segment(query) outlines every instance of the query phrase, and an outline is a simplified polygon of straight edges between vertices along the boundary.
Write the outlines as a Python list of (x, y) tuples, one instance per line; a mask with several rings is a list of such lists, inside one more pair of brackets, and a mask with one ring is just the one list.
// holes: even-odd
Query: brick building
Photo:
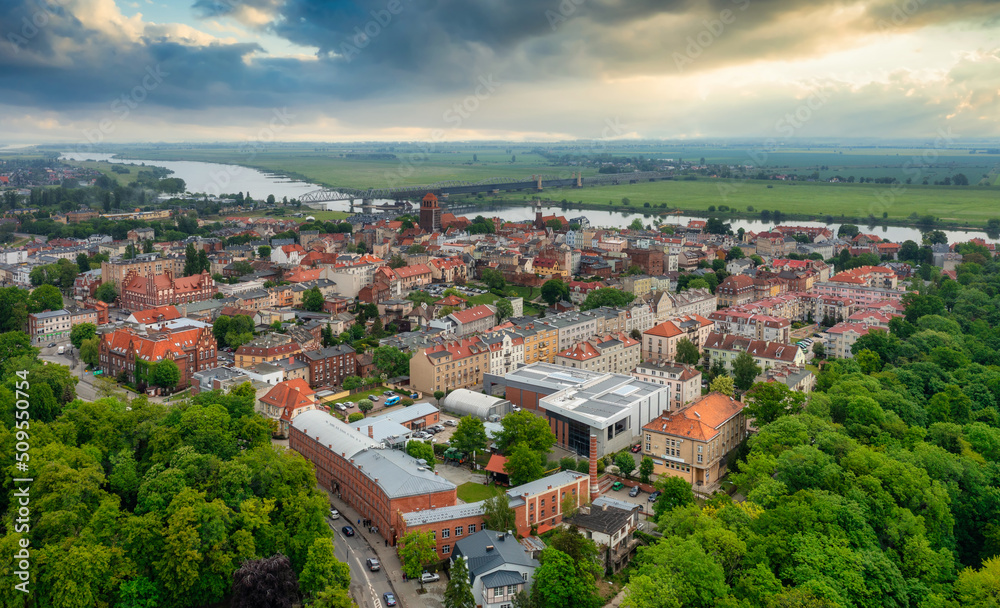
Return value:
[(122, 284), (131, 273), (143, 277), (154, 275), (159, 275), (171, 272), (176, 276), (183, 274), (185, 257), (176, 257), (164, 258), (155, 253), (137, 255), (133, 260), (115, 259), (101, 264), (101, 281), (114, 283), (121, 293)]
[(281, 334), (267, 334), (239, 347), (235, 353), (235, 363), (238, 367), (247, 368), (261, 362), (270, 362), (278, 360), (291, 358), (297, 353), (301, 352), (301, 347), (288, 336)]
[(217, 291), (214, 281), (207, 271), (187, 277), (176, 278), (172, 271), (161, 274), (143, 276), (131, 272), (124, 282), (120, 292), (119, 301), (122, 307), (128, 310), (139, 310), (168, 305), (205, 301), (212, 299)]
[(305, 351), (297, 353), (295, 357), (309, 366), (308, 376), (309, 380), (309, 385), (314, 387), (338, 385), (348, 376), (356, 375), (356, 352), (350, 345), (342, 344), (315, 350)]
[(99, 360), (102, 373), (113, 378), (124, 371), (129, 380), (137, 384), (149, 383), (149, 367), (169, 358), (176, 363), (180, 372), (180, 379), (176, 388), (185, 388), (190, 385), (192, 374), (216, 367), (217, 357), (217, 343), (210, 327), (193, 321), (189, 324), (179, 323), (171, 327), (165, 327), (141, 335), (128, 328), (120, 329), (101, 335)]

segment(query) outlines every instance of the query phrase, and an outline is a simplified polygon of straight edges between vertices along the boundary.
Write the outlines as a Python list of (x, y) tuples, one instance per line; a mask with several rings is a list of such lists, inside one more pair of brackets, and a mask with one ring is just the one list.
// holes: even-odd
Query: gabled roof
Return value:
[(673, 412), (666, 412), (643, 427), (643, 431), (648, 431), (706, 441), (710, 440), (718, 435), (720, 427), (743, 410), (744, 404), (738, 400), (718, 392), (713, 392), (699, 398), (680, 410)]

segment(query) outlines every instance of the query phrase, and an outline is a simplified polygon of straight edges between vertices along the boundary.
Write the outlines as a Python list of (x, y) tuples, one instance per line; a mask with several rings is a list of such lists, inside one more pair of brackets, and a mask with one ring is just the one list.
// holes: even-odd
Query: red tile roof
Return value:
[(280, 408), (284, 411), (280, 417), (284, 420), (291, 420), (294, 416), (295, 410), (304, 407), (315, 404), (315, 392), (311, 389), (306, 381), (300, 378), (281, 382), (274, 386), (260, 401)]
[(718, 392), (714, 392), (699, 398), (680, 410), (663, 414), (642, 428), (646, 430), (703, 441), (708, 441), (718, 435), (720, 427), (743, 410), (744, 404), (738, 400)]
[(135, 312), (132, 316), (135, 317), (136, 321), (141, 324), (148, 324), (161, 321), (167, 321), (177, 319), (181, 317), (180, 313), (176, 307), (168, 305)]

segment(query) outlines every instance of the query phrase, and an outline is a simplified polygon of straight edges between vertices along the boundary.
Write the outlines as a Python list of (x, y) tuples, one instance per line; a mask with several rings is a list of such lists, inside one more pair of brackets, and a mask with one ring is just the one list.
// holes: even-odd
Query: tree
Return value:
[(211, 270), (211, 263), (207, 256), (207, 252), (203, 248), (198, 250), (197, 261), (197, 273), (203, 272), (207, 272)]
[(323, 310), (325, 299), (318, 287), (314, 286), (304, 292), (302, 301), (305, 309), (312, 312), (318, 312)]
[(546, 226), (553, 229), (555, 231), (559, 231), (563, 229), (562, 223), (559, 219), (555, 218), (546, 221), (545, 224)]
[(510, 507), (508, 495), (504, 492), (500, 491), (493, 496), (485, 500), (483, 506), (483, 517), (484, 525), (487, 529), (499, 531), (512, 530), (516, 530), (516, 512)]
[(89, 323), (81, 323), (72, 327), (70, 335), (70, 341), (75, 348), (79, 349), (84, 341), (96, 336), (96, 325)]
[(398, 553), (402, 564), (402, 569), (408, 578), (418, 580), (425, 567), (438, 559), (436, 551), (436, 542), (430, 531), (415, 531), (407, 533), (400, 541)]
[(90, 264), (89, 259), (86, 253), (81, 252), (77, 256), (76, 260), (80, 273), (90, 272)]
[(701, 355), (697, 345), (687, 338), (683, 338), (677, 343), (676, 356), (676, 361), (683, 364), (694, 365), (698, 363), (701, 358)]
[(657, 480), (654, 486), (662, 494), (652, 506), (658, 521), (661, 516), (677, 507), (694, 504), (694, 495), (690, 484), (682, 478), (668, 475)]
[(372, 401), (368, 399), (359, 400), (357, 406), (360, 412), (365, 416), (373, 409), (374, 405)]
[(613, 308), (623, 308), (633, 301), (636, 296), (632, 293), (623, 291), (613, 288), (599, 288), (589, 292), (585, 300), (581, 305), (581, 310), (589, 310), (605, 306)]
[(99, 347), (100, 339), (96, 337), (86, 340), (81, 344), (79, 352), (81, 360), (86, 364), (92, 367), (96, 367), (99, 363)]
[(476, 452), (482, 453), (486, 451), (487, 442), (487, 437), (484, 422), (475, 416), (467, 415), (460, 419), (454, 431), (450, 442), (452, 447), (454, 447), (460, 451), (469, 454)]
[(539, 560), (540, 566), (536, 569), (531, 593), (536, 607), (542, 608), (595, 608), (600, 602), (598, 595), (594, 575), (582, 564), (576, 563), (569, 555), (549, 546), (542, 551)]
[(649, 457), (644, 456), (640, 462), (639, 469), (640, 477), (640, 481), (645, 484), (650, 483), (650, 478), (654, 471), (654, 461)]
[(319, 593), (308, 605), (309, 608), (358, 608), (357, 605), (351, 597), (347, 589), (339, 588), (329, 588)]
[(502, 273), (492, 268), (487, 268), (482, 271), (481, 277), (484, 283), (486, 283), (492, 290), (503, 291), (506, 286), (506, 281)]
[(269, 259), (271, 252), (271, 247), (267, 245), (260, 245), (257, 250), (259, 258)]
[(855, 237), (859, 232), (859, 227), (853, 224), (842, 224), (839, 228), (837, 232), (837, 237), (845, 237), (851, 239)]
[(334, 546), (330, 539), (322, 536), (315, 539), (308, 551), (308, 555), (299, 580), (300, 590), (305, 596), (314, 596), (328, 588), (349, 589), (351, 579), (349, 565), (337, 560), (334, 553)]
[(717, 375), (710, 383), (709, 388), (709, 392), (719, 392), (732, 398), (735, 394), (735, 385), (733, 379), (726, 375)]
[(112, 282), (104, 282), (95, 290), (95, 298), (106, 303), (111, 304), (117, 299), (119, 294), (116, 285)]
[[(629, 229), (633, 231), (642, 231), (644, 228), (641, 218), (636, 218), (629, 224)], [(623, 203), (624, 205), (624, 200), (628, 200), (623, 198)]]
[(444, 604), (445, 608), (476, 608), (477, 604), (471, 588), (468, 569), (465, 558), (461, 557), (454, 560), (449, 573), (449, 581), (444, 594)]
[(440, 390), (436, 390), (433, 394), (437, 403), (440, 404), (441, 399), (447, 394), (444, 391)]
[(815, 357), (820, 359), (825, 358), (826, 354), (825, 347), (823, 342), (817, 341), (812, 344), (812, 351)]
[(41, 312), (47, 310), (59, 310), (63, 308), (63, 298), (59, 289), (52, 285), (46, 284), (38, 287), (32, 290), (29, 296), (29, 306), (30, 312)]
[(511, 486), (521, 485), (541, 478), (544, 474), (543, 460), (544, 456), (540, 457), (538, 453), (532, 450), (526, 442), (519, 442), (509, 450), (503, 470), (508, 474)]
[(373, 351), (373, 363), (378, 370), (386, 375), (390, 378), (409, 375), (409, 364), (411, 353), (404, 353), (395, 347), (389, 346), (378, 346)]
[(422, 459), (427, 462), (427, 467), (432, 471), (435, 467), (435, 457), (432, 443), (415, 440), (409, 440), (406, 445), (406, 450), (409, 455), (417, 459)]
[(193, 243), (189, 242), (185, 249), (185, 262), (183, 270), (183, 276), (190, 276), (199, 273), (200, 269), (198, 259), (197, 252)]
[(745, 255), (741, 247), (733, 247), (728, 250), (726, 257), (726, 260), (733, 260), (744, 259)]
[(734, 380), (737, 390), (745, 391), (753, 385), (754, 380), (762, 371), (750, 354), (746, 352), (740, 352), (734, 360), (732, 365)]
[(298, 581), (288, 556), (276, 554), (268, 558), (246, 561), (233, 575), (232, 596), (231, 605), (235, 608), (255, 608), (267, 606), (281, 608), (290, 608), (299, 602), (300, 597)]
[(620, 474), (626, 478), (629, 478), (636, 465), (633, 457), (629, 451), (622, 451), (615, 454), (614, 459), (614, 464), (618, 467)]
[(756, 426), (760, 427), (770, 423), (782, 416), (798, 413), (802, 408), (805, 402), (805, 394), (791, 389), (785, 384), (778, 382), (759, 382), (746, 392), (744, 399), (746, 406), (745, 412), (756, 421)]
[(550, 279), (543, 284), (541, 288), (541, 298), (550, 305), (553, 305), (560, 301), (569, 299), (569, 288), (566, 283), (559, 279)]
[(153, 365), (151, 376), (152, 383), (163, 388), (173, 388), (180, 382), (180, 372), (176, 363), (168, 358)]
[(864, 350), (868, 350), (877, 355), (881, 362), (882, 366), (894, 363), (898, 355), (900, 346), (900, 338), (881, 329), (875, 329), (873, 328), (865, 335), (859, 337), (851, 346), (851, 350), (852, 354), (856, 355)]
[(509, 414), (501, 420), (502, 430), (493, 438), (498, 451), (505, 453), (519, 443), (525, 443), (529, 449), (538, 454), (546, 454), (557, 440), (546, 420), (526, 410)]
[(496, 319), (498, 323), (513, 316), (514, 311), (513, 306), (509, 300), (504, 298), (500, 298), (494, 304), (496, 311)]

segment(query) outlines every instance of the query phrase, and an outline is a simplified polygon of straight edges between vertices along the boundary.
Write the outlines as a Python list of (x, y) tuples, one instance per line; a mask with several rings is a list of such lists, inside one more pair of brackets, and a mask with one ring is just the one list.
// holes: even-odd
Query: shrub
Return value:
[(364, 414), (360, 412), (354, 412), (349, 415), (348, 420), (349, 423), (353, 423), (360, 420), (364, 419)]

